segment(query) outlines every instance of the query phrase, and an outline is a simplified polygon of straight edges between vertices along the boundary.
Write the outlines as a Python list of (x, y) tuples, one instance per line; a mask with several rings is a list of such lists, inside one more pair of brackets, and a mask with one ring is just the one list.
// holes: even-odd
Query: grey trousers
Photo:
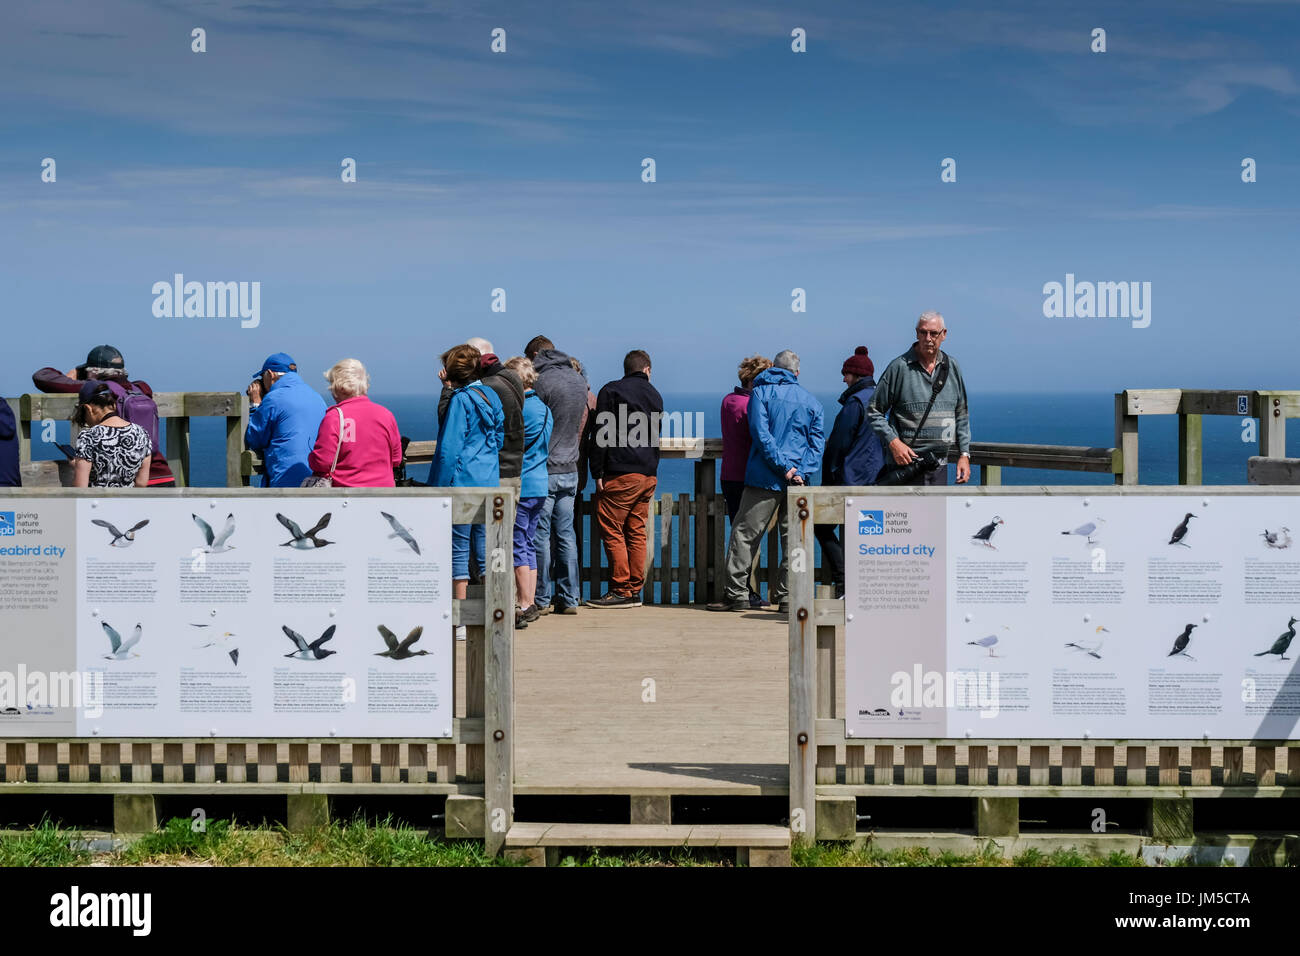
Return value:
[(768, 598), (774, 605), (787, 601), (787, 559), (786, 492), (769, 490), (745, 486), (730, 536), (726, 568), (726, 585), (725, 600), (729, 602), (748, 602), (748, 581), (756, 550), (774, 515), (776, 515), (782, 561), (775, 591)]

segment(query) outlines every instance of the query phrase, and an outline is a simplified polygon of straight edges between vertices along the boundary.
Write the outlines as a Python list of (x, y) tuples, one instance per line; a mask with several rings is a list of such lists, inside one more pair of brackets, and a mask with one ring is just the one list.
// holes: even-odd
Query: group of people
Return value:
[[(439, 487), (512, 487), (517, 500), (513, 545), (518, 606), (515, 625), (523, 629), (547, 613), (574, 614), (579, 606), (615, 608), (640, 606), (646, 567), (646, 520), (657, 482), (662, 396), (651, 383), (651, 356), (637, 348), (624, 356), (623, 375), (593, 393), (581, 364), (539, 334), (518, 355), (502, 362), (487, 339), (473, 338), (441, 354), (437, 447), (428, 484)], [(956, 481), (968, 481), (970, 433), (965, 385), (957, 365), (941, 348), (947, 329), (939, 312), (925, 312), (917, 320), (915, 345), (891, 361), (877, 382), (868, 349), (861, 345), (842, 364), (842, 406), (827, 437), (820, 403), (799, 382), (799, 357), (791, 350), (743, 359), (738, 368), (739, 386), (722, 400), (722, 488), (731, 525), (722, 598), (708, 609), (734, 612), (764, 605), (754, 580), (760, 539), (776, 526), (784, 559), (772, 602), (786, 610), (786, 490), (821, 472), (823, 484), (860, 486), (881, 482), (945, 484), (948, 448), (957, 446)], [(370, 379), (361, 361), (344, 358), (324, 373), (334, 404), (329, 406), (300, 376), (294, 358), (283, 352), (268, 356), (246, 390), (251, 407), (244, 444), (263, 456), (265, 486), (394, 487), (403, 471), (404, 445), (393, 412), (367, 398)], [(75, 447), (68, 449), (78, 487), (160, 487), (175, 483), (158, 443), (157, 412), (148, 383), (130, 379), (118, 349), (99, 345), (73, 370), (41, 369), (32, 378), (42, 392), (77, 392)], [(574, 505), (589, 476), (595, 485), (595, 521), (611, 568), (609, 590), (582, 601)], [(483, 525), (455, 525), (452, 543), (453, 594), (465, 598), (473, 564), (485, 569), (486, 538)], [(823, 553), (843, 594), (843, 547), (834, 525), (815, 527)], [(15, 427), (0, 401), (0, 443)], [(18, 466), (0, 455), (0, 482)]]

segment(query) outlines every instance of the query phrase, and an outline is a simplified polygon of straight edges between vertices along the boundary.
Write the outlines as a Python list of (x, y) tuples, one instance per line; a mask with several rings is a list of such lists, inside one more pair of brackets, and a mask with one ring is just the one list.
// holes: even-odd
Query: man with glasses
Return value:
[(959, 368), (954, 360), (940, 349), (947, 334), (943, 316), (936, 311), (926, 311), (919, 317), (916, 328), (917, 341), (908, 352), (892, 360), (880, 378), (867, 410), (873, 428), (886, 448), (887, 461), (903, 467), (929, 451), (938, 459), (939, 466), (930, 471), (922, 470), (912, 483), (927, 485), (947, 484), (947, 456), (950, 443), (957, 445), (956, 483), (966, 483), (970, 476), (970, 431), (966, 388)]

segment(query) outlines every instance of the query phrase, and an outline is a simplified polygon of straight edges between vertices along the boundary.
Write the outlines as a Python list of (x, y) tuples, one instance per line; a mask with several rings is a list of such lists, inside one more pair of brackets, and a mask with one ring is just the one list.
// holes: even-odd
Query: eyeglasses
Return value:
[(946, 333), (946, 329), (935, 331), (920, 329), (916, 330), (918, 337), (930, 337), (937, 338), (941, 337)]

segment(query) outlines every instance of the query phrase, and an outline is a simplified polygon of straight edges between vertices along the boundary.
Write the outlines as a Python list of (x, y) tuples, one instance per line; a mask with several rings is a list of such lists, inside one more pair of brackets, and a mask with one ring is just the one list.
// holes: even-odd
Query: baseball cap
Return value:
[(78, 397), (80, 403), (84, 404), (90, 402), (98, 391), (103, 388), (108, 387), (108, 383), (100, 380), (90, 380), (83, 383), (79, 390)]
[(265, 361), (261, 369), (254, 374), (254, 378), (258, 378), (266, 372), (286, 372), (297, 368), (293, 358), (286, 353), (281, 352), (270, 355)]
[(114, 347), (110, 345), (101, 345), (91, 349), (82, 368), (88, 367), (103, 368), (124, 368), (124, 362), (121, 353)]

